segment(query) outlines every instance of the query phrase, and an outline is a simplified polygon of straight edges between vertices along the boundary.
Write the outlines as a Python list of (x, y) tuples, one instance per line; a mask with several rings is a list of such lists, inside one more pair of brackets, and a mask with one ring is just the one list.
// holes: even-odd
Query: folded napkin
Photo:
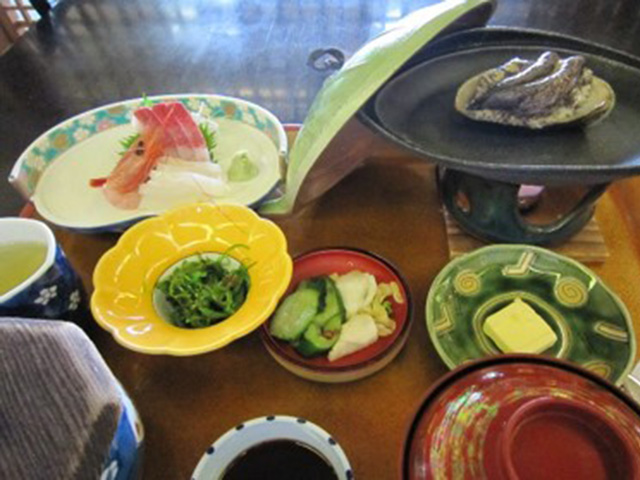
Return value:
[(80, 328), (68, 322), (42, 321), (27, 319), (0, 318), (0, 479), (98, 479), (108, 455), (123, 406), (117, 381), (93, 344)]

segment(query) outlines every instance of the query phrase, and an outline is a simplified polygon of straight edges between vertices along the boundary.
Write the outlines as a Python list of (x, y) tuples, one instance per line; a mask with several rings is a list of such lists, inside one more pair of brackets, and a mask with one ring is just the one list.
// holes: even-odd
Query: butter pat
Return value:
[(500, 350), (505, 353), (530, 353), (537, 354), (546, 350), (555, 344), (558, 339), (555, 333), (544, 320), (537, 314), (533, 308), (517, 297), (512, 303), (488, 317), (483, 326), (484, 333), (493, 340)]

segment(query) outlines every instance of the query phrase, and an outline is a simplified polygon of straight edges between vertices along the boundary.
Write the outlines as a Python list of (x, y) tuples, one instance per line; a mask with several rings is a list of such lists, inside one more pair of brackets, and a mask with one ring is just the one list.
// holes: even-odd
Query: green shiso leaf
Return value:
[(206, 123), (199, 123), (199, 129), (203, 136), (212, 161), (215, 161), (215, 157), (214, 152), (216, 145), (215, 132), (208, 127), (210, 126)]
[(153, 106), (153, 102), (150, 100), (146, 94), (145, 92), (144, 94), (143, 92), (141, 105), (144, 107), (151, 107)]
[(121, 156), (125, 154), (131, 147), (135, 142), (137, 142), (140, 137), (140, 134), (132, 134), (127, 137), (123, 139), (119, 142), (121, 149), (118, 154)]

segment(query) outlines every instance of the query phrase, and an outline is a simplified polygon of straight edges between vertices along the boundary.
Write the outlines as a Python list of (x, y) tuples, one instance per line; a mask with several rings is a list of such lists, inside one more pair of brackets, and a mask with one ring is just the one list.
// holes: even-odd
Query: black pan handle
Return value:
[(346, 57), (344, 53), (340, 49), (333, 47), (321, 48), (311, 51), (307, 60), (307, 65), (319, 72), (329, 71), (337, 71), (344, 65)]

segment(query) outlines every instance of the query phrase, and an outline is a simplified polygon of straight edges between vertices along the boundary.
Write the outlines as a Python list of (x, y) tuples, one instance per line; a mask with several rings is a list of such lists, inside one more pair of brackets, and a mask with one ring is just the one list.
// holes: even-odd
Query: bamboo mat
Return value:
[[(595, 264), (604, 262), (610, 256), (597, 220), (594, 216), (587, 225), (567, 242), (549, 249), (583, 263)], [(453, 217), (443, 208), (445, 225), (448, 242), (449, 256), (452, 259), (489, 244), (474, 237), (463, 231)]]

